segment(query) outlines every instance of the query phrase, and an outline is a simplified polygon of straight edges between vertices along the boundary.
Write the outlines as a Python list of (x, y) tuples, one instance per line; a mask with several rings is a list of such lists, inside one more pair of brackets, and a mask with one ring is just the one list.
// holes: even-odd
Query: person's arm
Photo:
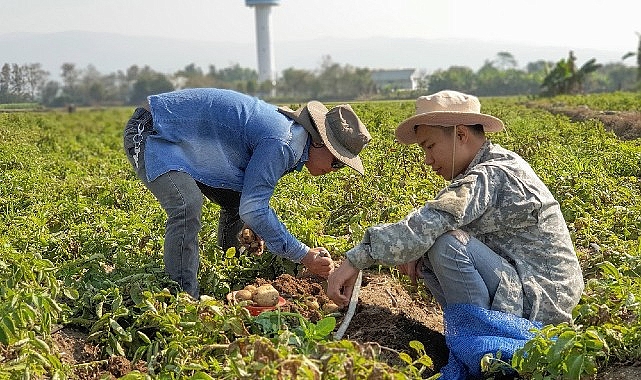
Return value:
[(301, 262), (311, 249), (294, 237), (279, 219), (269, 203), (278, 181), (284, 173), (296, 164), (294, 154), (290, 148), (283, 142), (277, 139), (264, 139), (254, 149), (251, 159), (246, 168), (240, 206), (240, 217), (258, 236), (264, 240), (267, 247), (271, 252), (295, 262)]
[(402, 220), (396, 223), (378, 225), (368, 228), (365, 232), (362, 242), (347, 252), (346, 256), (357, 269), (364, 269), (376, 263), (392, 266), (399, 265), (415, 261), (421, 258), (439, 236), (448, 231), (457, 229), (478, 218), (492, 202), (491, 196), (493, 187), (487, 176), (479, 173), (466, 177), (453, 183), (445, 189), (433, 200), (427, 202), (425, 206), (413, 211)]
[(453, 217), (446, 213), (432, 209), (428, 205), (412, 212), (404, 219), (396, 223), (376, 225), (367, 229), (360, 244), (346, 252), (346, 256), (357, 269), (364, 269), (375, 264), (394, 266), (417, 260), (424, 255), (438, 237), (449, 230), (456, 229)]

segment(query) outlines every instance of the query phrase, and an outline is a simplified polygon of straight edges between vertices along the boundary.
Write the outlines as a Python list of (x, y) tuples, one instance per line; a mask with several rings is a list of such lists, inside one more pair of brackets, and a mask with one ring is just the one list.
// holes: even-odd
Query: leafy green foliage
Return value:
[(576, 94), (582, 92), (584, 82), (589, 74), (599, 69), (602, 65), (596, 63), (596, 59), (592, 58), (585, 63), (578, 69), (576, 67), (576, 58), (571, 50), (567, 60), (563, 59), (556, 63), (556, 64), (549, 74), (544, 78), (542, 86), (544, 95), (551, 96), (562, 94)]
[(595, 328), (589, 327), (584, 330), (577, 326), (570, 326), (566, 322), (556, 326), (549, 325), (536, 332), (536, 336), (525, 344), (523, 348), (516, 352), (512, 360), (513, 367), (518, 369), (521, 374), (526, 374), (533, 379), (576, 379), (595, 374), (598, 368), (598, 360), (606, 357), (608, 349), (606, 341)]
[[(261, 256), (246, 256), (220, 250), (216, 243), (217, 205), (205, 202), (201, 235), (201, 293), (209, 295), (197, 301), (188, 297), (165, 275), (162, 260), (164, 213), (152, 196), (136, 178), (122, 151), (122, 129), (132, 110), (115, 108), (64, 113), (0, 113), (0, 336), (0, 376), (65, 377), (74, 371), (53, 348), (52, 331), (64, 325), (85, 330), (106, 358), (113, 355), (144, 363), (147, 373), (132, 372), (124, 378), (277, 378), (295, 373), (301, 378), (378, 378), (401, 379), (425, 377), (432, 364), (420, 342), (412, 342), (407, 352), (398, 353), (403, 366), (392, 367), (380, 361), (380, 346), (330, 339), (336, 322), (331, 316), (313, 324), (299, 315), (273, 312), (251, 317), (245, 308), (223, 304), (224, 295), (260, 277), (269, 279), (286, 272), (294, 273), (300, 268), (267, 252)], [(545, 326), (511, 363), (525, 378), (574, 378), (590, 376), (611, 362), (640, 360), (641, 236), (641, 147), (637, 141), (619, 141), (594, 120), (578, 123), (520, 104), (519, 98), (484, 99), (484, 111), (505, 120), (507, 132), (490, 136), (494, 141), (523, 155), (558, 199), (574, 241), (586, 278), (586, 291), (574, 314), (574, 325)], [(360, 240), (367, 226), (395, 221), (434, 196), (445, 183), (421, 163), (424, 157), (418, 147), (397, 145), (392, 138), (396, 124), (414, 113), (414, 102), (352, 103), (374, 138), (362, 153), (367, 175), (359, 177), (346, 170), (315, 178), (304, 171), (282, 178), (271, 203), (288, 228), (308, 246), (326, 246), (336, 259)], [(559, 101), (606, 109), (638, 109), (638, 94), (618, 94), (584, 97), (559, 97)]]

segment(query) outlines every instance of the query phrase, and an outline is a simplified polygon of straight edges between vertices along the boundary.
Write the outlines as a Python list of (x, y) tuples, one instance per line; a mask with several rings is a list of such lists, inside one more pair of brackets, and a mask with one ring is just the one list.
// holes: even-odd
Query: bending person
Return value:
[(358, 155), (371, 138), (365, 126), (349, 105), (339, 105), (329, 110), (321, 103), (313, 100), (297, 110), (271, 105), (257, 98), (229, 90), (200, 88), (182, 90), (150, 96), (148, 107), (138, 107), (124, 129), (124, 147), (128, 158), (138, 177), (155, 196), (167, 215), (164, 246), (164, 263), (168, 275), (193, 297), (199, 298), (197, 274), (199, 266), (198, 236), (201, 226), (203, 195), (221, 207), (218, 225), (218, 244), (224, 249), (238, 245), (237, 236), (245, 224), (262, 239), (271, 252), (306, 266), (312, 273), (327, 277), (334, 264), (323, 247), (310, 248), (292, 235), (278, 218), (269, 203), (279, 179), (286, 174), (307, 169), (312, 176), (327, 174), (347, 165), (363, 175), (363, 165)]

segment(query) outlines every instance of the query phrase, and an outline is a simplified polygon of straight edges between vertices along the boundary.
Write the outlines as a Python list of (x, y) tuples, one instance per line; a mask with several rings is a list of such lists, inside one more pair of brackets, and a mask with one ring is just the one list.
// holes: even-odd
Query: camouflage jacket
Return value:
[(582, 274), (569, 232), (557, 201), (526, 161), (514, 153), (488, 141), (483, 146), (465, 171), (456, 178), (432, 200), (397, 223), (379, 225), (368, 228), (361, 243), (347, 252), (346, 257), (355, 267), (363, 269), (374, 264), (397, 265), (421, 258), (432, 245), (437, 237), (448, 231), (460, 229), (477, 238), (515, 267), (519, 275), (509, 276), (504, 270), (499, 288), (492, 302), (491, 309), (507, 312), (544, 323), (556, 323), (570, 320), (572, 310), (578, 303), (584, 287)]

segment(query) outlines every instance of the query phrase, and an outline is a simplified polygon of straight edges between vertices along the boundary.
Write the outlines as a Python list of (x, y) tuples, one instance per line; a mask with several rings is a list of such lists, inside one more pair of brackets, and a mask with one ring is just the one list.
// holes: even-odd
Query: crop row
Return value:
[[(224, 294), (261, 276), (267, 278), (296, 269), (290, 263), (268, 254), (255, 258), (230, 256), (216, 247), (216, 223), (205, 222), (200, 237), (202, 254), (201, 293), (211, 296), (198, 303), (171, 291), (177, 288), (164, 274), (162, 259), (164, 212), (132, 172), (122, 150), (122, 129), (132, 109), (82, 109), (77, 112), (0, 113), (0, 377), (24, 375), (71, 377), (78, 367), (63, 361), (52, 345), (52, 331), (69, 325), (87, 332), (89, 341), (99, 346), (105, 358), (121, 356), (144, 364), (147, 374), (231, 378), (256, 375), (273, 379), (286, 362), (311, 379), (319, 372), (324, 378), (365, 377), (377, 371), (402, 378), (418, 377), (429, 361), (419, 344), (412, 347), (413, 360), (405, 354), (405, 367), (393, 368), (379, 362), (367, 347), (348, 341), (333, 342), (328, 336), (334, 326), (330, 317), (314, 325), (295, 316), (264, 315), (253, 319), (240, 308), (223, 305)], [(544, 373), (554, 375), (591, 373), (612, 363), (641, 359), (641, 305), (641, 256), (641, 147), (636, 140), (620, 141), (595, 121), (573, 123), (567, 118), (524, 106), (519, 98), (485, 100), (483, 110), (506, 121), (507, 132), (490, 136), (493, 141), (524, 156), (559, 200), (584, 270), (587, 287), (575, 314), (575, 325), (548, 326), (531, 342), (519, 365), (523, 374)], [(304, 172), (287, 176), (278, 184), (272, 205), (293, 233), (310, 246), (326, 246), (336, 258), (361, 239), (364, 229), (376, 223), (394, 222), (435, 195), (445, 183), (422, 164), (422, 153), (417, 147), (397, 145), (392, 138), (395, 125), (415, 111), (413, 102), (353, 103), (374, 138), (362, 154), (367, 176), (359, 177), (346, 170), (315, 178)], [(629, 107), (627, 95), (611, 95), (592, 104), (608, 104), (609, 109)], [(206, 202), (203, 220), (217, 221), (218, 206)], [(343, 364), (347, 357), (355, 363), (349, 374)], [(262, 353), (272, 358), (266, 362), (256, 359)], [(129, 376), (143, 376), (142, 372), (132, 372)]]

